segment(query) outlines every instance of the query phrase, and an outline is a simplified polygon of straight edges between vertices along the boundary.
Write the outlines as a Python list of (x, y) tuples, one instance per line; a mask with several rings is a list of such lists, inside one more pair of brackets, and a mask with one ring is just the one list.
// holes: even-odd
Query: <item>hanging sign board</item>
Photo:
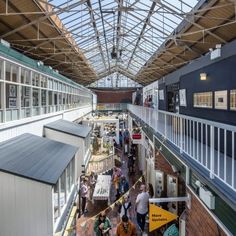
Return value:
[(151, 232), (170, 222), (176, 219), (177, 219), (178, 216), (168, 211), (164, 210), (161, 208), (153, 204), (149, 204), (149, 232)]

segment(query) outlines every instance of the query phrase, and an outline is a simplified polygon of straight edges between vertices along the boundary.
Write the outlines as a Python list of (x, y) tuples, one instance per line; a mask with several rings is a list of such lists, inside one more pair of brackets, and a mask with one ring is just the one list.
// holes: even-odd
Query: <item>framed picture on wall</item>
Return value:
[(187, 106), (186, 97), (186, 89), (180, 89), (179, 92), (179, 96), (180, 106), (185, 106), (186, 107)]
[(236, 89), (234, 90), (230, 90), (230, 110), (232, 110), (236, 111)]
[(164, 100), (164, 90), (159, 90), (159, 100)]
[(16, 97), (17, 93), (16, 92), (16, 85), (9, 85), (9, 97)]
[(227, 90), (224, 90), (220, 91), (215, 91), (215, 109), (220, 109), (227, 110)]
[(17, 107), (16, 104), (17, 99), (15, 98), (9, 98), (9, 108), (16, 108)]

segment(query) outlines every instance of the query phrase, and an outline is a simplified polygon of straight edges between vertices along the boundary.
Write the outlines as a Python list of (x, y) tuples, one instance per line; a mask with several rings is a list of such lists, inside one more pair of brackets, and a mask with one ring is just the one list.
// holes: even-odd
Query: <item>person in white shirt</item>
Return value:
[(84, 178), (81, 186), (81, 191), (82, 207), (82, 214), (86, 213), (88, 212), (86, 207), (87, 203), (88, 193), (89, 189), (88, 184), (88, 179), (86, 178)]
[(143, 183), (140, 187), (140, 189), (141, 193), (137, 195), (135, 206), (137, 214), (137, 222), (141, 230), (144, 231), (145, 223), (145, 219), (148, 212), (149, 195), (146, 191), (146, 187)]

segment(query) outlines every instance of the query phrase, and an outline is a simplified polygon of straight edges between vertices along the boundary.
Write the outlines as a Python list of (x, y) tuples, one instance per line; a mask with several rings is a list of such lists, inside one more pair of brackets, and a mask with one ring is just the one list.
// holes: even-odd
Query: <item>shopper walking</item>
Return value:
[(94, 229), (96, 236), (110, 236), (111, 234), (111, 230), (112, 228), (111, 223), (109, 219), (106, 215), (105, 212), (101, 212), (98, 217), (95, 221), (94, 225)]
[(149, 196), (149, 195), (146, 191), (146, 187), (143, 183), (140, 187), (140, 189), (141, 193), (139, 193), (136, 199), (135, 207), (137, 214), (137, 222), (142, 232), (143, 230), (144, 232), (145, 223), (145, 219), (148, 212)]
[(128, 181), (127, 181), (125, 176), (123, 174), (120, 179), (119, 186), (119, 194), (122, 195), (126, 193), (129, 189), (129, 185)]
[(89, 194), (89, 200), (93, 201), (92, 200), (93, 194), (95, 188), (96, 182), (97, 177), (93, 171), (92, 171), (89, 177), (89, 185), (90, 189)]
[(132, 223), (126, 215), (123, 215), (122, 217), (122, 221), (118, 224), (116, 234), (116, 236), (137, 236), (137, 233), (135, 225)]
[(124, 195), (121, 205), (119, 207), (118, 211), (120, 214), (120, 218), (121, 220), (123, 215), (124, 215), (128, 216), (129, 220), (131, 218), (132, 212), (131, 214), (132, 206), (131, 201), (129, 199), (129, 195)]
[(81, 186), (81, 191), (82, 207), (82, 214), (87, 213), (88, 211), (86, 207), (87, 203), (88, 194), (89, 190), (88, 183), (88, 179), (86, 178), (84, 178)]
[(120, 178), (122, 173), (120, 168), (116, 167), (114, 167), (113, 170), (112, 180), (116, 191), (116, 201), (120, 196), (119, 190), (119, 186)]

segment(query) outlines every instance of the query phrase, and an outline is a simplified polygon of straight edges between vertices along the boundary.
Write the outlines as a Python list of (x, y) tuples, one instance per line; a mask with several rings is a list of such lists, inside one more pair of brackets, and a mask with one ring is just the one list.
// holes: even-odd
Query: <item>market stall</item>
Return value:
[(111, 176), (109, 175), (98, 175), (97, 181), (96, 184), (94, 191), (93, 198), (93, 202), (94, 204), (94, 200), (108, 200), (108, 205), (110, 205), (110, 194), (111, 180)]

